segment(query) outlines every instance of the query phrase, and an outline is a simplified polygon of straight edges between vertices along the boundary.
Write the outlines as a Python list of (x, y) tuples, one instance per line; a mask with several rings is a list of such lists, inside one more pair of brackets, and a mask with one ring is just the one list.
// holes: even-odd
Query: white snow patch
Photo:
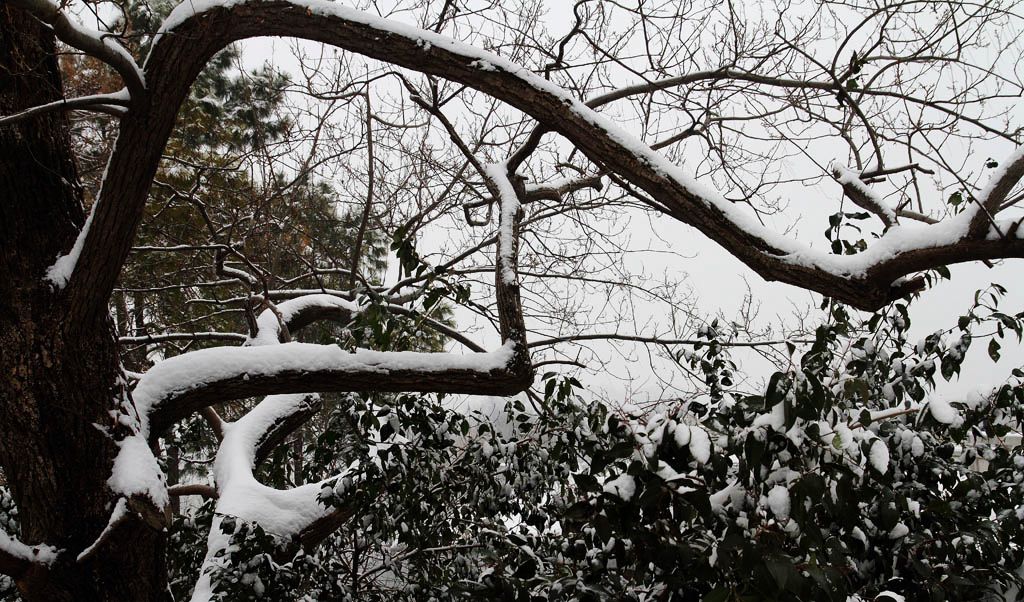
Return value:
[(673, 435), (676, 445), (680, 448), (688, 447), (691, 437), (691, 430), (689, 425), (683, 424), (676, 424), (674, 428)]
[(880, 473), (885, 474), (889, 467), (890, 457), (888, 448), (882, 440), (878, 439), (873, 441), (869, 450), (869, 460), (873, 468)]
[(56, 558), (59, 552), (57, 548), (46, 545), (29, 546), (14, 538), (0, 530), (0, 551), (13, 557), (35, 563), (39, 563), (47, 565), (51, 564)]
[(709, 496), (709, 502), (712, 509), (715, 513), (720, 514), (724, 513), (726, 503), (730, 503), (734, 506), (738, 506), (742, 503), (745, 492), (738, 481), (735, 481), (719, 491), (714, 493)]
[(768, 497), (768, 503), (772, 512), (778, 520), (785, 521), (789, 519), (791, 508), (790, 494), (786, 486), (782, 485), (777, 485), (770, 490)]
[(627, 502), (635, 495), (636, 489), (636, 484), (634, 478), (627, 474), (623, 474), (605, 483), (603, 487), (604, 492), (614, 495)]
[(913, 457), (919, 457), (923, 455), (925, 450), (923, 442), (920, 437), (915, 435), (912, 440), (910, 450)]
[(118, 442), (120, 449), (115, 459), (108, 485), (113, 491), (126, 497), (140, 494), (148, 496), (158, 508), (163, 508), (168, 504), (169, 499), (163, 474), (144, 436), (137, 433)]
[(910, 531), (908, 526), (902, 522), (898, 522), (889, 533), (888, 537), (891, 539), (899, 539), (906, 536)]
[(690, 428), (690, 438), (688, 446), (691, 454), (699, 463), (704, 464), (709, 461), (711, 454), (711, 442), (708, 433), (702, 428), (694, 426)]
[(781, 431), (785, 424), (785, 412), (784, 405), (781, 401), (773, 406), (770, 413), (758, 415), (752, 423), (753, 427), (767, 426), (771, 431)]
[(68, 284), (76, 266), (90, 228), (97, 205), (95, 203), (71, 249), (67, 254), (58, 256), (55, 261), (48, 269), (44, 279), (49, 282), (58, 290), (62, 289)]
[(948, 401), (939, 395), (935, 395), (930, 400), (928, 404), (929, 411), (935, 420), (944, 424), (955, 424), (961, 419), (958, 411), (950, 405)]

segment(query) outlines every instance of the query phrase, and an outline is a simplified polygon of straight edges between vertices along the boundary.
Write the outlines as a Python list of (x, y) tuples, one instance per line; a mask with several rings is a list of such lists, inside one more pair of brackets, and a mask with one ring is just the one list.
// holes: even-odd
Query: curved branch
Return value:
[[(518, 108), (569, 139), (589, 157), (648, 194), (673, 217), (699, 229), (762, 276), (817, 291), (863, 309), (873, 309), (923, 286), (921, 279), (901, 280), (914, 272), (955, 262), (1024, 255), (1024, 241), (966, 237), (964, 224), (938, 225), (931, 236), (894, 227), (866, 253), (853, 256), (832, 256), (766, 230), (715, 191), (703, 187), (675, 165), (551, 83), (503, 58), (440, 36), (334, 4), (312, 0), (273, 0), (262, 2), (239, 2), (228, 7), (218, 6), (197, 12), (184, 5), (170, 16), (147, 64), (147, 73), (162, 87), (171, 76), (179, 80), (181, 72), (192, 73), (215, 51), (233, 41), (258, 35), (293, 36), (316, 40), (398, 65), (466, 84)], [(834, 90), (835, 83), (791, 81), (730, 71), (713, 75), (757, 82)]]
[[(81, 250), (69, 284), (73, 322), (101, 316), (142, 214), (149, 187), (176, 114), (192, 82), (210, 57), (231, 42), (258, 36), (290, 36), (318, 41), (394, 64), (468, 85), (522, 110), (571, 141), (588, 157), (651, 197), (653, 206), (678, 220), (694, 226), (767, 280), (776, 280), (819, 292), (862, 309), (872, 310), (924, 286), (922, 278), (902, 279), (915, 272), (962, 261), (1024, 256), (1024, 241), (1017, 238), (993, 240), (979, 234), (969, 238), (964, 224), (938, 224), (926, 234), (893, 227), (864, 254), (836, 257), (768, 230), (719, 193), (695, 181), (688, 173), (549, 81), (498, 56), (407, 25), (395, 23), (333, 3), (316, 0), (248, 0), (225, 5), (183, 3), (166, 19), (145, 67), (152, 96), (162, 101), (133, 108), (125, 119), (108, 168), (108, 174), (91, 220), (92, 235), (86, 234), (78, 246)], [(794, 82), (798, 86), (832, 89), (833, 84)], [(766, 79), (750, 74), (728, 73), (751, 82)]]
[(141, 414), (148, 415), (150, 437), (156, 437), (167, 427), (195, 411), (214, 403), (263, 395), (291, 393), (376, 391), (399, 392), (416, 391), (500, 395), (513, 395), (532, 383), (532, 371), (516, 369), (516, 344), (510, 343), (495, 352), (460, 355), (437, 353), (356, 351), (352, 354), (336, 346), (298, 343), (250, 347), (218, 347), (194, 351), (159, 362), (143, 375), (133, 392), (135, 403)]
[(988, 228), (989, 223), (993, 216), (1000, 210), (1002, 205), (1014, 188), (1024, 177), (1024, 146), (1020, 146), (1012, 155), (1008, 157), (996, 168), (987, 185), (978, 195), (979, 203), (973, 206), (974, 218), (971, 227), (972, 234), (976, 236), (982, 236)]
[(212, 406), (208, 406), (201, 409), (200, 413), (211, 429), (217, 441), (223, 441), (225, 434), (225, 425), (223, 420), (217, 412)]
[(121, 77), (133, 99), (142, 98), (146, 88), (143, 73), (129, 52), (113, 40), (110, 35), (88, 29), (72, 20), (61, 10), (61, 6), (51, 0), (10, 0), (10, 3), (29, 11), (37, 18), (51, 27), (58, 38), (63, 42), (113, 67)]
[(305, 550), (310, 551), (318, 545), (351, 518), (356, 510), (356, 506), (340, 506), (334, 508), (311, 523), (299, 533), (298, 540), (301, 547)]
[[(355, 303), (329, 294), (317, 294), (298, 297), (280, 303), (276, 306), (281, 313), (281, 321), (290, 333), (295, 333), (316, 321), (329, 320), (344, 323), (350, 322), (362, 309)], [(269, 320), (260, 322), (261, 326)]]
[(289, 412), (263, 426), (254, 446), (254, 466), (258, 466), (291, 434), (322, 409), (322, 402), (319, 395), (304, 395), (301, 400), (293, 405)]
[(269, 532), (285, 538), (297, 537), (304, 527), (320, 520), (330, 512), (317, 499), (323, 486), (330, 486), (331, 480), (302, 485), (286, 490), (279, 490), (262, 484), (254, 477), (254, 470), (262, 455), (270, 451), (268, 446), (279, 438), (283, 439), (296, 423), (296, 417), (308, 418), (312, 409), (320, 407), (316, 396), (296, 395), (267, 396), (254, 408), (238, 420), (228, 425), (225, 437), (218, 450), (214, 466), (217, 494), (215, 514), (202, 571), (193, 594), (192, 600), (208, 600), (215, 586), (208, 567), (227, 561), (222, 552), (231, 542), (220, 528), (220, 521), (225, 517), (236, 517), (242, 520), (256, 522)]

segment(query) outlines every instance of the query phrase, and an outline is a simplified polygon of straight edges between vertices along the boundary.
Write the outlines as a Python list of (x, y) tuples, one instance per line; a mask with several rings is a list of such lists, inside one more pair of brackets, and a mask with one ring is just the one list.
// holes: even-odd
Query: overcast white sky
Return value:
[[(748, 285), (761, 305), (761, 318), (767, 322), (774, 322), (777, 316), (789, 316), (794, 306), (817, 305), (819, 299), (814, 295), (787, 285), (766, 282), (716, 245), (691, 228), (667, 219), (657, 220), (651, 228), (645, 218), (638, 216), (630, 223), (635, 246), (668, 247), (693, 258), (680, 260), (657, 254), (636, 255), (631, 269), (649, 274), (671, 273), (686, 274), (690, 285), (699, 295), (699, 307), (708, 314), (721, 313), (731, 317), (739, 308)], [(975, 290), (996, 281), (1005, 285), (1011, 290), (1004, 307), (1008, 314), (1024, 307), (1024, 291), (1019, 284), (1024, 262), (1008, 261), (992, 269), (977, 264), (952, 267), (953, 279), (925, 292), (913, 308), (914, 333), (923, 336), (937, 329), (955, 324), (955, 317), (969, 307)], [(835, 212), (838, 187), (834, 182), (826, 181), (809, 188), (800, 186), (783, 189), (783, 196), (790, 198), (793, 211), (785, 212), (776, 226), (784, 229), (798, 219), (796, 233), (820, 247), (827, 243), (821, 235), (827, 214)], [(642, 352), (636, 355), (637, 365), (621, 359), (613, 363), (610, 371), (592, 375), (585, 383), (614, 399), (630, 394), (661, 396), (661, 388), (651, 376), (649, 367), (639, 366), (646, 362), (646, 355)], [(963, 377), (943, 388), (949, 395), (986, 386), (1003, 378), (1010, 369), (1024, 362), (1024, 353), (1018, 346), (1006, 345), (1002, 359), (995, 367), (984, 352), (983, 345), (977, 345), (969, 359)], [(268, 61), (286, 72), (295, 73), (297, 63), (292, 50), (297, 46), (313, 48), (314, 44), (289, 40), (263, 38), (244, 43), (243, 59), (246, 67), (257, 67)], [(545, 20), (548, 30), (557, 37), (571, 27), (572, 3), (561, 0), (548, 0)], [(990, 156), (1001, 157), (1011, 150), (1004, 145), (993, 145)], [(750, 361), (746, 366), (756, 373), (765, 371), (763, 362)], [(659, 316), (655, 313), (636, 320), (657, 325)], [(615, 357), (610, 348), (594, 345), (600, 354)], [(628, 373), (637, 379), (628, 383), (621, 377)], [(845, 155), (845, 150), (837, 146), (833, 156)], [(802, 168), (795, 164), (783, 168), (796, 170)]]
[[(691, 228), (667, 219), (658, 220), (652, 232), (644, 219), (635, 219), (632, 226), (637, 248), (645, 240), (656, 248), (671, 240), (673, 250), (694, 257), (683, 261), (651, 253), (636, 258), (636, 268), (650, 274), (658, 274), (665, 270), (687, 274), (691, 285), (699, 294), (699, 306), (708, 314), (721, 313), (730, 317), (739, 309), (748, 285), (762, 306), (762, 319), (773, 323), (778, 315), (788, 316), (796, 306), (816, 305), (821, 300), (818, 296), (788, 285), (766, 282), (722, 249)], [(938, 329), (953, 325), (957, 316), (970, 306), (975, 291), (993, 282), (1003, 283), (1011, 290), (1003, 308), (1011, 313), (1024, 309), (1024, 289), (1018, 285), (1024, 264), (1018, 261), (1006, 261), (992, 269), (979, 264), (952, 267), (953, 279), (926, 291), (913, 307), (912, 315), (914, 336), (922, 337)], [(821, 246), (827, 244), (821, 234), (826, 215), (835, 211), (838, 187), (833, 182), (827, 181), (810, 188), (799, 186), (783, 191), (800, 211), (784, 213), (780, 227), (785, 228), (800, 213), (797, 229), (801, 237)], [(941, 388), (950, 395), (986, 387), (1003, 379), (1010, 369), (1024, 363), (1024, 353), (1018, 345), (1007, 345), (1000, 363), (993, 365), (981, 345), (976, 345), (965, 366), (964, 377)], [(621, 361), (613, 363), (613, 371), (590, 376), (587, 385), (606, 392), (612, 398), (620, 398), (628, 393), (661, 395), (660, 386), (638, 365), (631, 367)], [(246, 65), (257, 66), (268, 60), (284, 70), (295, 70), (294, 40), (262, 39), (247, 42), (244, 51)], [(548, 0), (545, 23), (552, 34), (559, 35), (571, 28), (572, 3), (559, 0)], [(1011, 150), (1007, 145), (993, 145), (991, 155), (998, 158)], [(755, 372), (764, 372), (765, 363), (754, 360), (745, 364)], [(621, 377), (627, 369), (638, 381), (624, 383)], [(820, 198), (817, 212), (807, 198)], [(657, 325), (658, 315), (652, 315), (638, 321), (650, 320)], [(838, 146), (833, 156), (845, 156), (845, 150)], [(643, 352), (636, 356), (640, 363), (647, 361)], [(616, 355), (606, 348), (608, 358)]]

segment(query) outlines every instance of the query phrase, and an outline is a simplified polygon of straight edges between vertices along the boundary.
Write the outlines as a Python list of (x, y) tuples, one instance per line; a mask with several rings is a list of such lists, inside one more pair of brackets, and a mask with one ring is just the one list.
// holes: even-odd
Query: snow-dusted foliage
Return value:
[[(1024, 452), (1004, 440), (1024, 419), (1024, 372), (1017, 370), (974, 397), (949, 396), (940, 383), (955, 378), (978, 339), (997, 361), (1005, 338), (1023, 333), (1022, 316), (997, 309), (1004, 289), (994, 284), (952, 328), (911, 341), (908, 299), (949, 275), (947, 265), (1024, 258), (1024, 154), (1014, 97), (1024, 96), (1018, 68), (1020, 15), (997, 4), (776, 4), (574, 3), (569, 32), (541, 25), (543, 3), (284, 0), (128, 0), (89, 11), (57, 0), (11, 0), (0, 14), (1, 64), (17, 94), (0, 94), (0, 149), (5, 229), (20, 234), (0, 266), (3, 363), (2, 470), (0, 566), (27, 599), (129, 599), (252, 600), (981, 600), (1021, 587)], [(821, 311), (779, 336), (758, 331), (750, 308), (733, 327), (706, 318), (678, 263), (693, 253), (713, 264), (728, 254), (764, 278), (821, 294)], [(295, 37), (296, 70), (249, 69), (240, 43)], [(657, 393), (635, 374), (631, 351), (611, 361), (597, 345), (645, 345)], [(588, 392), (580, 381), (625, 375), (624, 394)], [(731, 355), (739, 346), (762, 356), (764, 373), (745, 373)], [(49, 113), (83, 109), (103, 117), (37, 121)], [(24, 107), (36, 82), (61, 83)], [(688, 229), (725, 251), (713, 258)], [(806, 238), (827, 222), (827, 246)]]
[[(581, 399), (580, 382), (546, 374), (543, 403), (533, 408), (513, 398), (491, 413), (456, 413), (431, 395), (347, 396), (335, 400), (319, 435), (304, 448), (306, 481), (354, 464), (359, 470), (323, 485), (318, 501), (347, 513), (346, 526), (312, 549), (229, 515), (214, 520), (215, 537), (228, 538), (220, 563), (209, 569), (214, 599), (378, 600), (523, 599), (555, 600), (674, 599), (885, 600), (884, 593), (908, 600), (984, 600), (1020, 582), (1017, 569), (1024, 560), (1022, 516), (1024, 450), (1007, 448), (1000, 438), (1024, 420), (1022, 372), (987, 394), (971, 398), (944, 399), (934, 392), (935, 380), (956, 374), (973, 337), (999, 323), (1008, 337), (1020, 331), (1021, 319), (998, 312), (999, 288), (993, 288), (955, 327), (914, 342), (907, 339), (907, 309), (899, 304), (861, 323), (833, 304), (810, 349), (772, 377), (760, 396), (734, 393), (738, 375), (716, 327), (704, 330), (705, 342), (684, 359), (705, 376), (707, 395), (698, 401), (665, 406), (653, 413), (617, 409)], [(273, 483), (292, 459), (285, 453), (261, 471)], [(178, 570), (196, 570), (200, 559), (194, 556)]]
[[(11, 536), (16, 536), (19, 531), (19, 526), (17, 518), (17, 509), (7, 487), (0, 487), (0, 531)], [(15, 599), (16, 593), (16, 588), (12, 579), (6, 575), (0, 575), (0, 600)]]
[[(907, 341), (907, 309), (899, 304), (859, 325), (839, 306), (830, 307), (830, 322), (818, 329), (814, 347), (772, 377), (762, 396), (729, 394), (735, 367), (712, 331), (705, 348), (687, 360), (707, 377), (709, 398), (657, 413), (610, 419), (609, 429), (625, 437), (621, 444), (595, 452), (588, 474), (576, 475), (576, 500), (561, 522), (559, 538), (536, 533), (528, 541), (535, 553), (550, 544), (548, 588), (601, 592), (600, 596), (661, 599), (672, 592), (683, 599), (728, 600), (743, 598), (792, 600), (871, 600), (887, 591), (909, 600), (986, 600), (1019, 583), (1024, 519), (1024, 450), (1006, 445), (1002, 438), (1023, 420), (1021, 371), (988, 394), (951, 401), (934, 393), (935, 378), (957, 374), (976, 324), (1001, 325), (992, 340), (1021, 331), (1021, 319), (993, 309), (1001, 289), (995, 288), (954, 328), (917, 342)], [(710, 432), (714, 448), (709, 458), (690, 444), (693, 432)], [(629, 478), (630, 496), (608, 487)]]

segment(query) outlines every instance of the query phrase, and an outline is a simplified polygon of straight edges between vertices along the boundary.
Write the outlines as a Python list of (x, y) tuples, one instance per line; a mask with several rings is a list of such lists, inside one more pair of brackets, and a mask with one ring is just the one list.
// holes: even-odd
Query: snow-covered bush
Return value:
[[(734, 368), (712, 331), (706, 346), (688, 359), (711, 383), (706, 403), (690, 403), (643, 416), (627, 416), (614, 427), (628, 443), (594, 456), (590, 478), (577, 478), (579, 499), (562, 522), (562, 540), (547, 560), (578, 593), (583, 582), (600, 597), (704, 599), (869, 600), (888, 590), (911, 600), (988, 600), (1019, 580), (1024, 538), (1024, 448), (1008, 449), (1001, 437), (1020, 427), (1024, 412), (1020, 370), (990, 394), (950, 401), (934, 391), (936, 374), (947, 379), (958, 372), (976, 324), (999, 325), (988, 346), (1007, 333), (1020, 333), (1020, 317), (1002, 314), (980, 301), (952, 330), (936, 333), (915, 344), (907, 340), (909, 317), (899, 304), (857, 325), (841, 306), (831, 306), (831, 321), (819, 329), (812, 349), (772, 376), (762, 396), (732, 395), (719, 386)], [(1002, 290), (997, 287), (982, 297), (993, 303)]]
[(1024, 375), (1019, 370), (991, 393), (969, 398), (945, 398), (935, 381), (954, 377), (978, 332), (994, 328), (990, 342), (1020, 332), (1021, 318), (1000, 313), (995, 304), (1002, 290), (996, 287), (979, 296), (978, 304), (951, 329), (911, 342), (909, 312), (899, 304), (859, 322), (840, 305), (830, 305), (812, 346), (770, 377), (760, 396), (735, 392), (736, 368), (717, 328), (704, 330), (705, 343), (682, 355), (707, 384), (705, 397), (644, 412), (584, 401), (579, 381), (549, 374), (537, 408), (509, 399), (498, 423), (479, 413), (458, 414), (430, 395), (351, 396), (336, 405), (319, 438), (306, 449), (310, 475), (358, 460), (360, 470), (324, 489), (321, 502), (347, 510), (350, 525), (295, 559), (295, 542), (275, 542), (259, 529), (231, 522), (231, 561), (218, 573), (223, 600), (258, 599), (260, 591), (290, 591), (295, 599), (423, 600), (474, 599), (882, 600), (888, 591), (911, 600), (986, 600), (1018, 582), (1023, 552), (1024, 449), (1005, 446), (1002, 438), (1024, 419)]

